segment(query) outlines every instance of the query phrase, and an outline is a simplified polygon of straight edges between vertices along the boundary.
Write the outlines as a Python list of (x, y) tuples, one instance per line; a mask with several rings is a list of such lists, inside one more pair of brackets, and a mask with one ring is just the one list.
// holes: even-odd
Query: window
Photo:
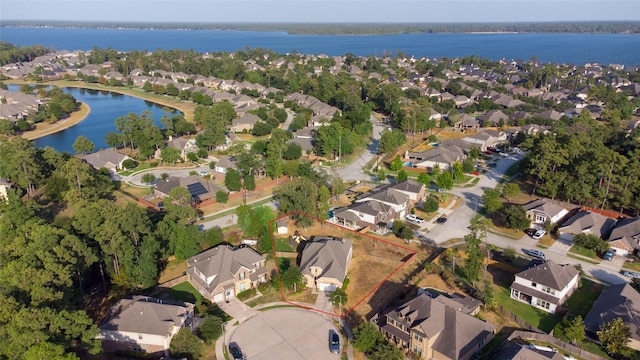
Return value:
[(535, 217), (535, 221), (538, 223), (542, 223), (546, 222), (546, 216), (538, 214), (536, 214)]
[(143, 335), (142, 334), (138, 334), (138, 339), (141, 340), (143, 339)]
[(416, 345), (414, 345), (413, 352), (419, 355), (419, 356), (422, 355), (422, 348)]
[(513, 297), (518, 298), (519, 294), (519, 291), (517, 290), (513, 290)]
[(531, 286), (535, 288), (536, 286), (537, 288), (537, 283), (533, 282), (532, 281)]
[(242, 272), (240, 273), (239, 274), (239, 280), (244, 280), (245, 278), (245, 274), (246, 273)]
[(414, 339), (420, 342), (424, 341), (423, 340), (423, 337), (420, 335), (416, 333), (414, 333)]
[(550, 303), (546, 301), (539, 299), (537, 299), (536, 304), (537, 306), (548, 310), (550, 307)]
[(545, 287), (543, 291), (552, 295), (555, 295), (555, 290), (549, 287)]

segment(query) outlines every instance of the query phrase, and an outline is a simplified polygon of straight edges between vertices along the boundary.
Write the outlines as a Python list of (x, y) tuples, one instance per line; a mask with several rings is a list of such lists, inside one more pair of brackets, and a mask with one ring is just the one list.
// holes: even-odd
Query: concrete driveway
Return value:
[(342, 168), (336, 169), (335, 173), (341, 177), (343, 181), (364, 180), (376, 180), (371, 176), (363, 173), (362, 170), (377, 154), (378, 150), (378, 145), (381, 137), (381, 133), (384, 129), (384, 125), (371, 114), (370, 119), (373, 125), (373, 130), (372, 139), (366, 150), (356, 159), (348, 165)]
[[(286, 307), (264, 311), (240, 324), (227, 340), (226, 343), (235, 342), (239, 345), (246, 359), (255, 360), (271, 360), (302, 359), (309, 360), (340, 359), (340, 355), (329, 352), (328, 344), (329, 330), (341, 334), (333, 323), (318, 313), (302, 309)], [(344, 338), (341, 338), (341, 346), (344, 346)]]

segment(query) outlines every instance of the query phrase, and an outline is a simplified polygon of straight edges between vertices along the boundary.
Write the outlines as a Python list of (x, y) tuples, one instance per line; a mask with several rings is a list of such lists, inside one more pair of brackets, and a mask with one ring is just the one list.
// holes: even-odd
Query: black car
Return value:
[(437, 219), (437, 223), (439, 224), (443, 224), (446, 223), (447, 219), (446, 217), (440, 217)]
[(340, 351), (340, 338), (338, 334), (332, 331), (330, 331), (329, 338), (329, 348), (332, 353), (339, 353)]
[(229, 343), (229, 351), (231, 355), (234, 360), (243, 360), (244, 358), (242, 353), (237, 343), (236, 342), (233, 342)]
[(537, 230), (532, 228), (529, 228), (523, 231), (527, 234), (527, 235), (532, 236), (536, 233)]

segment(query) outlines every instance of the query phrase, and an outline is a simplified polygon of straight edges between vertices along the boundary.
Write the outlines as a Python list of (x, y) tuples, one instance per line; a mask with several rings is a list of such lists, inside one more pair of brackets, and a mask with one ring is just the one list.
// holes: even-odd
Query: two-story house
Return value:
[(137, 296), (132, 299), (122, 299), (112, 306), (104, 319), (99, 325), (100, 332), (97, 338), (101, 340), (103, 347), (106, 351), (124, 351), (143, 352), (153, 356), (169, 356), (169, 347), (173, 337), (193, 316), (194, 304), (157, 299), (144, 296)]
[(235, 247), (228, 245), (220, 245), (203, 252), (187, 260), (187, 277), (189, 282), (206, 298), (214, 302), (227, 301), (241, 292), (255, 287), (267, 281), (266, 276), (265, 257), (249, 247)]
[(318, 236), (314, 236), (307, 242), (306, 242), (301, 254), (299, 268), (305, 278), (307, 287), (316, 289), (320, 291), (334, 291), (338, 288), (341, 288), (346, 277), (349, 263), (352, 257), (352, 241), (348, 239)]
[(384, 203), (376, 201), (364, 201), (353, 203), (345, 208), (335, 210), (333, 218), (329, 220), (336, 224), (350, 229), (359, 230), (367, 227), (372, 231), (378, 233), (383, 233), (391, 225), (396, 214), (392, 207)]
[(377, 191), (368, 192), (358, 196), (354, 202), (377, 201), (391, 207), (396, 213), (395, 218), (403, 218), (410, 211), (410, 197), (403, 193), (397, 190), (388, 188)]
[(371, 320), (390, 341), (405, 351), (409, 351), (424, 359), (470, 359), (474, 352), (478, 351), (494, 337), (496, 326), (457, 309), (427, 295), (422, 294), (388, 312), (374, 316)]
[(167, 146), (175, 148), (180, 151), (181, 158), (186, 161), (188, 153), (197, 152), (199, 149), (196, 143), (195, 139), (188, 139), (181, 137), (171, 138), (167, 143)]
[(573, 293), (578, 288), (579, 275), (579, 271), (571, 265), (566, 264), (562, 265), (555, 264), (551, 261), (541, 261), (533, 260), (526, 268), (515, 275), (515, 278), (511, 286), (511, 298), (512, 298), (553, 314)]

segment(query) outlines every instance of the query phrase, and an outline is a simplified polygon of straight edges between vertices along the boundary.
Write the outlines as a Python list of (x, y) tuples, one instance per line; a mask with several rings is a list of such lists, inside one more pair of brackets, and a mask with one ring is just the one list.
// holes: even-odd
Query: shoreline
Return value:
[(36, 124), (34, 130), (23, 132), (20, 136), (28, 140), (33, 140), (59, 132), (72, 127), (84, 120), (90, 114), (91, 110), (87, 104), (79, 101), (81, 105), (79, 110), (71, 114), (68, 118), (58, 121), (54, 124), (40, 123)]

